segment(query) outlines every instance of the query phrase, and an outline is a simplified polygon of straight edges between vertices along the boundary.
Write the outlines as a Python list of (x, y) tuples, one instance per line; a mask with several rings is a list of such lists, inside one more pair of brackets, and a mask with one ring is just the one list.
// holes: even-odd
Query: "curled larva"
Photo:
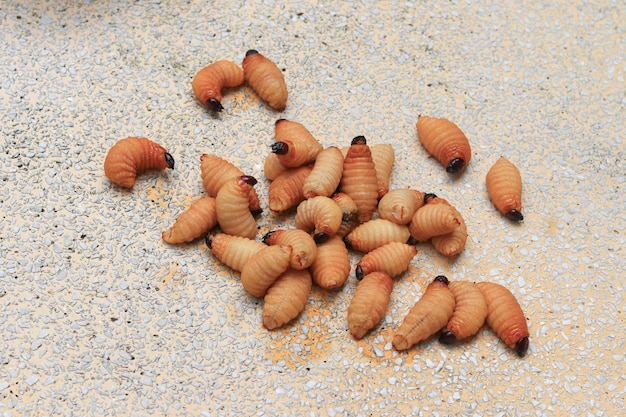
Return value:
[[(467, 228), (463, 218), (459, 212), (455, 209), (460, 225), (451, 232), (449, 233), (437, 236), (433, 236), (430, 241), (437, 252), (445, 256), (451, 257), (457, 255), (464, 249), (468, 236)], [(426, 204), (449, 204), (446, 200), (433, 194), (426, 194), (424, 198)]]
[(312, 169), (312, 165), (306, 165), (301, 167), (288, 169), (277, 176), (271, 183), (268, 190), (269, 204), (270, 210), (275, 213), (281, 213), (296, 206), (305, 199), (303, 192), (303, 185), (306, 178), (310, 173)]
[(322, 196), (318, 196), (303, 201), (297, 206), (295, 218), (295, 223), (296, 227), (305, 231), (312, 233), (316, 243), (320, 243), (326, 240), (331, 236), (335, 235), (342, 223), (342, 210), (335, 201), (328, 197)]
[(283, 74), (276, 64), (254, 49), (250, 49), (246, 53), (242, 63), (245, 80), (261, 99), (265, 101), (269, 106), (276, 110), (281, 111), (285, 109), (288, 98), (288, 92), (286, 83)]
[(455, 304), (454, 297), (448, 286), (448, 279), (444, 276), (438, 276), (430, 283), (422, 296), (408, 312), (395, 334), (392, 340), (393, 347), (397, 350), (405, 350), (418, 343), (428, 338), (446, 326), (453, 313)]
[(295, 318), (304, 310), (310, 294), (312, 286), (312, 280), (311, 275), (308, 269), (298, 270), (290, 268), (283, 272), (278, 278), (269, 288), (264, 298), (262, 317), (263, 324), (266, 329), (272, 330), (282, 326)]
[(133, 188), (137, 174), (152, 169), (157, 169), (174, 168), (175, 163), (172, 155), (167, 152), (164, 147), (146, 138), (140, 137), (129, 137), (116, 142), (109, 150), (104, 161), (104, 171), (107, 178), (113, 183), (124, 188), (129, 189)]
[(484, 296), (488, 311), (486, 321), (488, 325), (504, 342), (508, 347), (514, 350), (521, 358), (525, 355), (529, 346), (529, 333), (525, 317), (522, 309), (519, 303), (513, 294), (505, 287), (499, 284), (488, 282), (481, 282), (476, 284)]
[(358, 217), (360, 223), (365, 223), (370, 219), (375, 210), (378, 203), (378, 182), (375, 165), (373, 161), (370, 149), (366, 142), (365, 136), (357, 136), (352, 140), (351, 145), (344, 160), (343, 169), (343, 174), (340, 183), (340, 191), (349, 195), (357, 205)]
[(350, 333), (356, 339), (361, 339), (369, 331), (379, 323), (385, 315), (388, 307), (393, 286), (392, 278), (386, 273), (381, 271), (374, 271), (366, 276), (358, 283), (348, 308), (347, 320)]
[(328, 289), (336, 289), (340, 287), (345, 283), (349, 276), (351, 266), (350, 262), (349, 253), (343, 241), (337, 236), (332, 236), (325, 242), (317, 245), (317, 253), (316, 258), (310, 267), (313, 279), (321, 288)]
[(316, 196), (331, 196), (336, 190), (340, 183), (343, 171), (343, 164), (344, 158), (340, 150), (336, 147), (329, 147), (324, 149), (318, 154), (311, 172), (309, 176), (307, 177), (303, 186), (303, 191), (305, 198), (312, 198)]
[(270, 147), (272, 153), (276, 154), (278, 160), (285, 168), (293, 168), (313, 162), (313, 159), (309, 159), (308, 150), (305, 144), (301, 142), (286, 139), (282, 141), (273, 143)]
[(383, 197), (389, 190), (390, 175), (395, 161), (395, 154), (392, 145), (388, 144), (375, 144), (370, 147), (372, 158), (375, 165), (377, 179), (378, 191), (377, 189), (379, 199)]
[(424, 193), (419, 191), (406, 188), (400, 188), (391, 190), (381, 198), (378, 204), (378, 211), (379, 217), (393, 222), (399, 224), (408, 224), (417, 210), (424, 205)]
[(218, 260), (235, 271), (240, 272), (245, 264), (254, 254), (267, 246), (264, 244), (255, 240), (239, 236), (235, 236), (222, 233), (207, 234), (205, 239), (207, 246)]
[(271, 181), (275, 180), (279, 175), (288, 169), (288, 168), (281, 164), (277, 154), (269, 152), (267, 155), (264, 162), (264, 174), (266, 178)]
[(431, 117), (420, 115), (416, 125), (419, 139), (426, 150), (440, 162), (445, 167), (447, 172), (452, 173), (456, 173), (462, 171), (470, 161), (471, 157), (471, 150), (469, 142), (466, 136), (457, 125), (447, 119)]
[(192, 241), (204, 235), (217, 224), (216, 203), (214, 197), (204, 197), (195, 201), (181, 214), (177, 217), (175, 221), (168, 230), (162, 233), (162, 238), (166, 243), (173, 244), (178, 244)]
[(342, 211), (342, 223), (336, 234), (338, 237), (344, 237), (359, 225), (357, 209), (356, 203), (345, 193), (337, 192), (331, 195), (331, 197), (338, 205)]
[(496, 163), (491, 167), (486, 176), (486, 182), (488, 194), (494, 205), (500, 213), (504, 214), (507, 218), (513, 221), (523, 221), (521, 197), (522, 197), (522, 182), (521, 175), (518, 169), (514, 164), (504, 157), (500, 157)]
[[(223, 185), (230, 179), (244, 175), (242, 171), (229, 161), (213, 154), (202, 154), (200, 158), (200, 173), (203, 186), (209, 196), (216, 197), (218, 192)], [(262, 211), (257, 193), (255, 189), (251, 189), (249, 196), (249, 208), (253, 215), (260, 214)]]
[(255, 297), (263, 297), (272, 284), (277, 280), (279, 276), (289, 268), (292, 247), (283, 245), (278, 245), (274, 246), (267, 246), (257, 252), (248, 259), (241, 270), (241, 282), (245, 290), (251, 295)]
[(409, 268), (411, 260), (417, 253), (417, 248), (413, 245), (400, 242), (390, 242), (373, 250), (362, 257), (358, 263), (355, 270), (356, 278), (360, 280), (366, 275), (375, 271), (381, 271), (386, 273), (393, 278), (403, 273)]
[(192, 79), (192, 89), (198, 101), (214, 112), (222, 111), (223, 107), (221, 103), (222, 99), (222, 89), (226, 87), (236, 87), (244, 83), (244, 73), (243, 69), (233, 62), (226, 60), (219, 60), (202, 68)]
[(455, 306), (453, 314), (439, 338), (440, 342), (446, 344), (453, 344), (476, 334), (484, 323), (488, 312), (485, 299), (480, 289), (475, 283), (468, 281), (454, 281), (449, 283), (449, 288), (453, 295), (455, 300)]
[(392, 242), (400, 242), (405, 243), (411, 238), (407, 225), (399, 225), (387, 220), (379, 218), (363, 223), (358, 226), (351, 232), (343, 238), (344, 242), (349, 249), (353, 249), (362, 252), (366, 253), (386, 244)]
[(415, 212), (408, 226), (411, 237), (417, 241), (423, 242), (428, 240), (434, 236), (438, 236), (450, 233), (456, 228), (460, 226), (461, 221), (457, 211), (451, 205), (445, 204), (426, 204)]
[(292, 247), (292, 251), (290, 263), (291, 268), (299, 270), (307, 268), (314, 262), (317, 254), (317, 246), (311, 235), (304, 231), (299, 229), (278, 229), (267, 233), (263, 237), (263, 242), (269, 245), (287, 245)]
[(217, 221), (222, 231), (228, 234), (246, 237), (252, 239), (256, 236), (258, 230), (256, 221), (249, 210), (249, 194), (257, 182), (256, 179), (250, 176), (243, 175), (229, 180), (221, 187), (217, 194), (216, 199)]

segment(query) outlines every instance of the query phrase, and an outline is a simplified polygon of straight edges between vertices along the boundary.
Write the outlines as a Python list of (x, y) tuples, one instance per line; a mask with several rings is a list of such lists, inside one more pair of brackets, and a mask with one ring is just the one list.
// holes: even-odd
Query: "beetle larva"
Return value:
[(468, 281), (454, 281), (449, 283), (449, 288), (453, 295), (455, 302), (455, 306), (453, 314), (439, 338), (440, 342), (446, 344), (453, 344), (476, 334), (484, 323), (488, 312), (485, 299), (480, 289), (475, 283)]
[(297, 167), (315, 161), (319, 153), (323, 150), (323, 146), (302, 123), (282, 118), (275, 121), (275, 142), (272, 146), (272, 151), (278, 155), (282, 164), (287, 167)]
[[(244, 175), (244, 173), (232, 163), (218, 156), (211, 154), (202, 154), (200, 158), (200, 171), (203, 186), (209, 196), (216, 197), (219, 190), (228, 180)], [(249, 199), (249, 208), (253, 215), (259, 215), (262, 211), (256, 190), (254, 188), (250, 190)]]
[(447, 204), (426, 204), (415, 212), (408, 226), (412, 238), (421, 242), (426, 241), (434, 236), (438, 236), (450, 233), (456, 228), (460, 226), (461, 221), (456, 210), (451, 206)]
[(417, 210), (424, 205), (424, 193), (419, 191), (405, 188), (391, 190), (381, 198), (378, 204), (378, 213), (380, 218), (386, 219), (398, 224), (408, 224)]
[(287, 245), (292, 247), (292, 253), (290, 263), (291, 268), (298, 270), (308, 268), (315, 260), (317, 253), (316, 243), (308, 233), (303, 230), (297, 229), (278, 229), (267, 233), (263, 237), (263, 242), (269, 245)]
[(275, 213), (280, 213), (296, 206), (305, 199), (303, 193), (303, 185), (306, 178), (310, 173), (312, 169), (312, 165), (307, 165), (297, 168), (291, 168), (283, 172), (274, 179), (271, 183), (268, 190), (269, 204), (270, 210)]
[(462, 171), (470, 161), (471, 157), (471, 150), (469, 142), (466, 136), (457, 125), (447, 119), (431, 117), (420, 115), (416, 125), (419, 139), (426, 150), (440, 162), (445, 167), (447, 172), (452, 173), (456, 173)]
[(222, 99), (222, 89), (226, 87), (236, 87), (244, 84), (244, 73), (243, 69), (233, 62), (226, 60), (219, 60), (202, 68), (192, 79), (192, 89), (198, 101), (212, 111), (217, 112), (221, 111), (223, 107), (221, 103)]
[(350, 333), (356, 339), (360, 339), (383, 319), (387, 310), (393, 286), (392, 278), (386, 273), (381, 271), (375, 271), (364, 276), (362, 280), (358, 283), (348, 308), (347, 320)]
[(360, 223), (364, 223), (370, 219), (375, 210), (378, 203), (378, 183), (375, 165), (373, 161), (370, 149), (366, 142), (365, 136), (357, 136), (352, 140), (351, 145), (344, 160), (343, 173), (340, 183), (340, 191), (349, 195), (357, 205), (358, 217)]
[(268, 180), (272, 181), (278, 177), (282, 173), (288, 169), (287, 167), (283, 166), (275, 153), (270, 153), (266, 157), (264, 164), (264, 175)]
[(331, 195), (331, 198), (338, 204), (342, 211), (342, 223), (336, 234), (338, 237), (344, 237), (359, 225), (356, 203), (345, 193), (338, 192)]
[(255, 297), (263, 297), (266, 293), (268, 289), (278, 278), (283, 273), (289, 268), (292, 247), (283, 245), (278, 245), (274, 246), (267, 246), (262, 249), (251, 256), (243, 266), (241, 273), (241, 282), (245, 290), (251, 295)]
[(110, 148), (105, 158), (104, 165), (104, 171), (107, 178), (113, 183), (123, 188), (132, 189), (135, 183), (137, 174), (152, 169), (157, 169), (174, 168), (175, 163), (172, 155), (167, 152), (164, 147), (146, 138), (140, 137), (128, 137), (117, 142)]
[(400, 242), (390, 242), (373, 250), (362, 257), (356, 266), (355, 273), (357, 279), (360, 280), (366, 275), (374, 271), (381, 271), (386, 273), (393, 278), (405, 272), (409, 267), (411, 261), (417, 253), (417, 248), (413, 245)]
[(454, 297), (448, 286), (448, 279), (444, 276), (437, 276), (428, 286), (422, 296), (408, 312), (394, 336), (392, 342), (393, 347), (397, 350), (405, 350), (418, 343), (430, 337), (443, 328), (448, 322), (453, 313), (455, 304)]
[(523, 221), (521, 197), (522, 197), (522, 182), (521, 175), (517, 167), (506, 158), (500, 157), (487, 173), (486, 180), (488, 194), (494, 205), (497, 209), (509, 219), (513, 221)]
[(206, 234), (206, 243), (211, 252), (220, 262), (234, 270), (240, 272), (245, 264), (254, 254), (267, 246), (264, 244), (255, 240), (239, 236), (235, 236), (222, 233)]
[(278, 278), (270, 287), (264, 297), (264, 301), (262, 317), (263, 324), (266, 329), (272, 330), (282, 326), (295, 318), (304, 310), (310, 294), (312, 286), (312, 280), (311, 275), (308, 269), (298, 270), (290, 268), (278, 277)]
[[(430, 241), (437, 252), (445, 256), (450, 257), (454, 256), (460, 253), (464, 248), (468, 237), (467, 228), (463, 218), (459, 212), (452, 206), (456, 212), (460, 225), (451, 232), (447, 234), (432, 237)], [(433, 194), (426, 194), (424, 198), (426, 204), (441, 204), (450, 205), (450, 202)]]
[(486, 321), (489, 327), (495, 331), (508, 347), (512, 349), (521, 357), (525, 356), (529, 346), (529, 333), (525, 317), (522, 308), (514, 295), (505, 287), (499, 284), (488, 282), (476, 283), (484, 296), (488, 311)]
[(305, 231), (311, 232), (316, 243), (320, 243), (326, 240), (331, 236), (335, 235), (342, 223), (342, 210), (335, 201), (328, 197), (322, 196), (318, 196), (303, 201), (297, 206), (295, 218), (295, 223), (296, 227)]
[(204, 235), (217, 224), (216, 203), (214, 197), (204, 197), (195, 201), (182, 213), (177, 217), (175, 221), (168, 230), (162, 233), (162, 240), (170, 244), (177, 244), (190, 242)]
[(375, 165), (377, 179), (378, 191), (377, 189), (379, 199), (383, 197), (389, 190), (390, 177), (393, 165), (395, 161), (395, 154), (392, 145), (388, 144), (375, 144), (370, 147), (372, 158)]
[(340, 150), (336, 147), (329, 147), (324, 149), (318, 154), (312, 170), (310, 174), (306, 179), (303, 187), (303, 191), (305, 198), (312, 198), (316, 196), (331, 196), (336, 190), (340, 183), (343, 171), (343, 162), (344, 158)]
[(314, 281), (322, 288), (327, 289), (335, 289), (339, 288), (345, 283), (349, 276), (351, 266), (349, 257), (349, 253), (343, 241), (337, 236), (332, 236), (325, 242), (317, 245), (317, 256), (310, 268)]
[(246, 53), (242, 63), (244, 74), (244, 79), (261, 99), (265, 101), (269, 106), (278, 111), (284, 110), (286, 106), (288, 98), (288, 91), (284, 76), (276, 64), (254, 49), (250, 49)]
[(249, 210), (249, 194), (257, 182), (253, 177), (245, 175), (228, 180), (220, 189), (215, 199), (216, 200), (217, 220), (222, 231), (228, 234), (246, 237), (252, 239), (256, 236), (258, 230), (256, 221)]
[(410, 237), (409, 231), (407, 225), (399, 225), (384, 219), (374, 219), (359, 225), (351, 232), (343, 238), (344, 242), (349, 249), (353, 249), (365, 253), (369, 252), (381, 246), (390, 242), (399, 242), (406, 243)]

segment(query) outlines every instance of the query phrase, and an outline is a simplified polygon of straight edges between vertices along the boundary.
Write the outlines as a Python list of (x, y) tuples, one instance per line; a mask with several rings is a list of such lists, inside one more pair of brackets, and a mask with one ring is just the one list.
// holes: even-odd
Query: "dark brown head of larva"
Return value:
[(507, 218), (512, 221), (518, 221), (516, 222), (523, 221), (523, 214), (519, 211), (515, 209), (513, 209), (511, 210), (505, 214), (506, 218)]
[(327, 233), (323, 232), (317, 232), (319, 233), (315, 233), (313, 237), (315, 243), (318, 244), (325, 243), (330, 237), (331, 236)]
[(212, 248), (213, 238), (214, 235), (210, 233), (208, 234), (207, 234), (205, 238), (205, 242), (208, 248), (210, 249)]
[(268, 241), (275, 232), (276, 231), (269, 231), (261, 239), (263, 243), (268, 244)]
[(432, 198), (437, 198), (437, 195), (433, 193), (425, 193), (424, 196), (423, 200), (424, 204), (428, 204), (429, 200), (434, 199)]
[(242, 181), (251, 186), (253, 186), (257, 184), (257, 180), (252, 176), (247, 175), (243, 175), (239, 177)]
[(527, 352), (529, 345), (529, 338), (530, 337), (526, 336), (517, 341), (516, 343), (515, 350), (519, 357), (524, 357)]
[(353, 138), (351, 142), (351, 145), (361, 144), (365, 145), (367, 144), (366, 139), (364, 136), (360, 135)]
[(437, 281), (442, 283), (446, 285), (446, 286), (449, 285), (449, 281), (447, 277), (442, 275), (438, 275), (440, 276), (435, 277), (433, 281), (433, 282)]
[(461, 158), (454, 158), (454, 159), (450, 161), (446, 167), (446, 171), (449, 173), (457, 173), (464, 169), (465, 167), (465, 161)]
[(249, 56), (258, 54), (259, 53), (258, 51), (254, 49), (251, 49), (246, 52), (245, 56)]
[(450, 331), (446, 329), (444, 329), (440, 335), (439, 340), (440, 343), (448, 345), (452, 345), (456, 343), (457, 339), (455, 335)]
[(223, 106), (221, 105), (220, 101), (215, 98), (210, 98), (209, 100), (208, 98), (206, 105), (209, 110), (216, 113), (219, 112), (223, 110)]
[(357, 265), (355, 269), (355, 275), (358, 281), (362, 280), (364, 278), (364, 274), (361, 266)]
[(169, 168), (174, 169), (175, 163), (175, 161), (172, 155), (166, 152), (164, 156), (166, 163), (167, 164)]
[(271, 152), (276, 154), (279, 155), (284, 155), (288, 153), (289, 151), (289, 147), (287, 143), (285, 142), (275, 142), (274, 144), (270, 145), (271, 149)]

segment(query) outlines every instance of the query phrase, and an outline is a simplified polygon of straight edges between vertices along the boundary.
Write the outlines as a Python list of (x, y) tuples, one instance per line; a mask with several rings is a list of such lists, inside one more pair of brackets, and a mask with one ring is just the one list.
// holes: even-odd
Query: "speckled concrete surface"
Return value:
[[(624, 328), (625, 234), (625, 93), (626, 9), (622, 1), (482, 2), (280, 2), (268, 1), (191, 2), (61, 1), (4, 2), (0, 9), (0, 211), (0, 410), (5, 416), (66, 415), (170, 415), (531, 416), (617, 416), (625, 405), (626, 368)], [(178, 247), (162, 244), (161, 234), (190, 202), (203, 193), (198, 160), (202, 153), (218, 153), (258, 179), (262, 205), (267, 208), (267, 187), (261, 166), (273, 139), (274, 120), (282, 117), (303, 123), (325, 145), (346, 145), (355, 135), (365, 135), (371, 143), (392, 143), (396, 152), (391, 188), (410, 186), (446, 197), (463, 213), (471, 237), (459, 258), (447, 260), (422, 243), (408, 273), (397, 279), (385, 320), (360, 342), (347, 333), (346, 310), (356, 284), (354, 273), (341, 291), (331, 293), (315, 287), (303, 315), (280, 331), (267, 332), (261, 325), (262, 302), (246, 295), (236, 274), (215, 260), (202, 240)], [(518, 298), (528, 319), (532, 343), (527, 357), (519, 359), (486, 327), (469, 342), (451, 349), (432, 339), (402, 354), (391, 349), (391, 334), (428, 283), (438, 273), (451, 278), (504, 283)], [(253, 47), (283, 68), (290, 94), (288, 108), (280, 114), (266, 107), (247, 86), (227, 92), (222, 115), (212, 118), (194, 99), (189, 82), (200, 68), (218, 59), (240, 60)], [(112, 186), (103, 173), (103, 159), (114, 141), (131, 135), (146, 136), (166, 146), (176, 159), (176, 170), (142, 176), (131, 193)], [(419, 114), (445, 117), (457, 123), (471, 140), (474, 158), (463, 176), (451, 179), (417, 142), (415, 123)], [(524, 223), (514, 226), (494, 210), (486, 194), (485, 173), (501, 154), (518, 164), (524, 180)], [(274, 217), (266, 211), (259, 219), (259, 235), (294, 219)]]

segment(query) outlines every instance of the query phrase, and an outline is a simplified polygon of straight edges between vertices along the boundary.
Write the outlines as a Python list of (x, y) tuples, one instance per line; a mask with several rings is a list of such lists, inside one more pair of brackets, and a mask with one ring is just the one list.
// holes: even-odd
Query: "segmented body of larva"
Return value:
[(335, 235), (342, 223), (342, 210), (335, 201), (328, 197), (322, 196), (318, 196), (302, 201), (297, 207), (295, 218), (295, 223), (296, 227), (312, 234), (316, 243), (322, 243), (331, 236)]
[(497, 283), (485, 282), (476, 283), (484, 296), (488, 311), (486, 321), (490, 328), (494, 330), (507, 346), (512, 349), (521, 357), (525, 356), (529, 346), (529, 333), (525, 317), (522, 308), (514, 295), (505, 287)]
[(312, 198), (318, 196), (331, 196), (336, 190), (340, 183), (343, 171), (343, 162), (344, 158), (340, 150), (336, 147), (329, 147), (324, 149), (318, 154), (311, 172), (309, 176), (307, 177), (303, 186), (303, 193), (306, 198)]
[[(459, 212), (452, 206), (456, 212), (460, 225), (451, 232), (447, 234), (432, 237), (430, 241), (437, 252), (445, 256), (450, 257), (457, 255), (464, 249), (468, 236), (467, 228), (463, 218)], [(424, 198), (427, 205), (430, 204), (442, 204), (451, 205), (448, 201), (433, 194), (426, 194)]]
[(113, 183), (123, 188), (132, 189), (135, 183), (137, 174), (148, 170), (155, 169), (161, 170), (167, 168), (173, 169), (175, 164), (173, 157), (167, 152), (165, 148), (149, 139), (141, 137), (129, 137), (116, 142), (109, 150), (104, 161), (104, 172), (108, 179)]
[(162, 240), (167, 243), (172, 244), (177, 244), (190, 242), (204, 235), (217, 224), (216, 203), (214, 197), (204, 197), (195, 201), (181, 214), (177, 217), (175, 221), (168, 230), (162, 233)]
[(284, 245), (277, 245), (275, 246), (267, 246), (262, 249), (251, 256), (243, 266), (241, 273), (241, 281), (244, 288), (249, 294), (255, 297), (263, 297), (272, 284), (277, 280), (279, 276), (289, 268), (292, 248)]
[(290, 267), (297, 270), (301, 270), (309, 267), (315, 260), (317, 253), (317, 246), (311, 235), (303, 230), (297, 229), (279, 229), (266, 233), (263, 238), (263, 242), (269, 245), (287, 245), (292, 247), (292, 252), (290, 262)]
[(310, 268), (314, 280), (321, 288), (328, 289), (336, 289), (341, 287), (345, 283), (349, 276), (351, 266), (349, 257), (349, 253), (343, 241), (337, 236), (332, 236), (325, 242), (317, 245), (317, 256)]
[(338, 237), (344, 237), (359, 225), (357, 209), (356, 204), (346, 193), (336, 192), (330, 196), (338, 205), (342, 211), (342, 223), (336, 234)]
[(374, 219), (359, 225), (351, 232), (343, 238), (344, 242), (349, 249), (353, 249), (362, 252), (366, 253), (386, 244), (392, 242), (399, 242), (406, 243), (410, 237), (409, 231), (407, 225), (399, 225), (384, 219)]
[(264, 174), (266, 178), (271, 181), (275, 180), (279, 175), (288, 169), (287, 167), (283, 166), (275, 153), (268, 153), (264, 162)]
[(378, 189), (378, 199), (382, 198), (389, 190), (389, 186), (391, 173), (395, 159), (395, 153), (392, 145), (388, 144), (375, 144), (370, 147), (373, 162), (375, 165)]
[(480, 289), (475, 283), (468, 281), (454, 281), (449, 283), (449, 288), (453, 295), (455, 302), (455, 306), (453, 314), (440, 336), (439, 341), (445, 344), (453, 344), (476, 334), (484, 323), (488, 312), (485, 299)]
[(405, 350), (418, 343), (430, 337), (443, 328), (448, 322), (453, 313), (455, 304), (454, 297), (448, 286), (448, 279), (444, 276), (438, 276), (430, 283), (422, 296), (408, 312), (394, 336), (392, 342), (393, 347), (397, 350)]
[(388, 307), (393, 286), (392, 278), (386, 273), (381, 271), (376, 271), (365, 275), (356, 288), (348, 308), (348, 314), (347, 318), (349, 330), (352, 335), (355, 339), (361, 339), (369, 331), (379, 323), (385, 315)]
[(285, 168), (293, 168), (313, 162), (315, 160), (309, 158), (308, 149), (304, 143), (288, 139), (282, 141), (273, 143), (270, 147), (272, 153), (276, 154), (278, 160)]
[[(245, 175), (242, 171), (229, 161), (218, 156), (206, 153), (201, 155), (200, 160), (200, 172), (203, 186), (208, 195), (212, 197), (216, 197), (219, 190), (228, 180)], [(249, 209), (254, 216), (262, 212), (260, 205), (258, 194), (254, 188), (250, 190), (249, 199)]]
[(488, 194), (494, 205), (500, 213), (504, 214), (507, 218), (513, 221), (523, 221), (521, 197), (522, 199), (522, 182), (521, 175), (518, 169), (514, 164), (504, 157), (500, 157), (496, 163), (491, 167), (486, 176), (486, 182)]
[(411, 260), (417, 253), (417, 248), (413, 245), (400, 242), (390, 242), (371, 251), (363, 256), (356, 266), (355, 272), (356, 278), (360, 280), (366, 275), (375, 271), (381, 271), (386, 273), (393, 278), (403, 273), (409, 268)]
[(421, 242), (426, 241), (434, 236), (438, 236), (450, 233), (456, 228), (460, 226), (461, 221), (456, 210), (450, 204), (426, 204), (415, 212), (408, 226), (412, 238)]
[(471, 148), (468, 140), (466, 136), (457, 125), (447, 119), (431, 117), (420, 115), (416, 125), (419, 139), (426, 150), (440, 162), (445, 167), (447, 172), (452, 173), (456, 173), (465, 169), (471, 158)]
[(278, 111), (284, 110), (286, 106), (288, 98), (288, 92), (286, 83), (282, 71), (270, 60), (256, 50), (250, 49), (246, 53), (242, 63), (245, 80), (261, 99), (265, 101), (269, 106)]
[(278, 277), (278, 278), (270, 287), (264, 297), (264, 301), (262, 317), (264, 327), (269, 330), (273, 330), (286, 324), (297, 317), (305, 308), (312, 286), (312, 280), (311, 275), (308, 269), (298, 270), (290, 268)]
[(353, 139), (350, 147), (344, 160), (343, 173), (340, 183), (340, 191), (349, 195), (357, 205), (358, 217), (360, 223), (365, 223), (370, 219), (376, 208), (378, 201), (378, 182), (375, 165), (373, 161), (370, 149), (363, 136), (358, 136)]
[(215, 233), (206, 235), (206, 243), (211, 252), (220, 262), (234, 270), (240, 272), (245, 264), (254, 254), (267, 246), (264, 244), (255, 240), (239, 236), (235, 236), (222, 233)]
[(236, 87), (244, 84), (244, 73), (243, 69), (233, 62), (226, 60), (219, 60), (202, 68), (192, 79), (192, 89), (198, 101), (212, 111), (217, 112), (223, 110), (222, 102), (222, 89), (226, 87)]
[(244, 175), (230, 179), (221, 187), (217, 194), (216, 199), (217, 221), (222, 231), (228, 234), (246, 237), (252, 239), (256, 236), (258, 228), (256, 221), (249, 210), (249, 194), (254, 186), (257, 182), (253, 177)]
[(378, 211), (379, 217), (393, 222), (399, 224), (408, 224), (417, 210), (424, 205), (424, 193), (419, 191), (406, 188), (400, 188), (391, 190), (381, 198), (378, 204)]
[(288, 169), (277, 176), (271, 183), (268, 190), (269, 204), (270, 210), (275, 213), (281, 213), (296, 206), (305, 199), (303, 192), (303, 185), (306, 178), (310, 173), (312, 169), (313, 165), (306, 165), (301, 167)]

